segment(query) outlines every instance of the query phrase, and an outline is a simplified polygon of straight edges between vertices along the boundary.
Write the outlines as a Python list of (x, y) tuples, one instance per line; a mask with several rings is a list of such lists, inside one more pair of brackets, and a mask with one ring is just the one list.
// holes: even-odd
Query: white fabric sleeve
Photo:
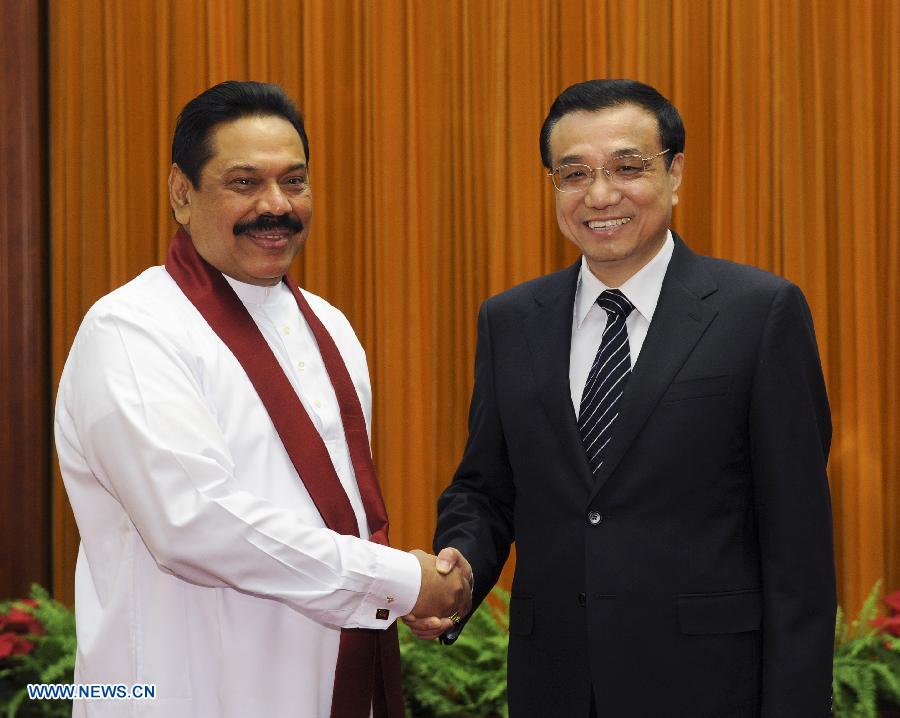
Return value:
[(227, 587), (281, 601), (321, 624), (336, 627), (386, 628), (397, 617), (409, 612), (417, 599), (421, 578), (419, 563), (414, 555), (306, 523), (295, 513), (235, 485), (233, 460), (212, 408), (204, 398), (198, 376), (170, 337), (139, 320), (93, 310), (79, 333), (63, 377), (60, 400), (71, 419), (91, 475), (71, 478), (76, 482), (98, 482), (120, 504), (159, 567), (187, 581), (210, 587)]

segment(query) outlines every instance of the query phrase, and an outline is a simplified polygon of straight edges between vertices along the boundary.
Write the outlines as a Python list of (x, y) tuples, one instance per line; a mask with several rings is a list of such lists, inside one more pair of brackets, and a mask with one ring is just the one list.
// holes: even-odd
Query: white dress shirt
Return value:
[[(600, 344), (607, 320), (607, 313), (596, 303), (600, 294), (610, 288), (594, 275), (583, 257), (574, 304), (569, 376), (571, 397), (576, 416), (579, 416), (581, 399), (590, 369)], [(665, 274), (674, 250), (674, 241), (669, 230), (664, 244), (651, 260), (618, 288), (635, 307), (626, 320), (632, 368), (635, 365), (656, 308)]]
[[(99, 301), (88, 312), (75, 339), (60, 382), (56, 412), (56, 442), (63, 477), (81, 536), (75, 584), (78, 643), (76, 683), (153, 683), (158, 687), (155, 701), (74, 701), (74, 716), (156, 716), (168, 718), (312, 717), (329, 715), (340, 627), (387, 628), (397, 617), (410, 612), (418, 596), (421, 576), (418, 561), (410, 554), (327, 529), (285, 451), (264, 408), (241, 366), (162, 267), (154, 267)], [(335, 395), (313, 337), (289, 290), (281, 284), (268, 289), (229, 280), (268, 342), (321, 435), (365, 537), (370, 533), (344, 438)], [(356, 387), (369, 426), (371, 419), (371, 392), (365, 354), (346, 318), (326, 301), (304, 291), (314, 311), (334, 338)], [(389, 620), (375, 618), (379, 608), (389, 608)]]

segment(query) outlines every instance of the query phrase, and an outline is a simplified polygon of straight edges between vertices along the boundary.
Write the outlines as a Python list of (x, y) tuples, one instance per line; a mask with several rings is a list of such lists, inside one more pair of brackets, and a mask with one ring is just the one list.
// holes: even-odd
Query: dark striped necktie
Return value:
[(604, 450), (609, 442), (619, 412), (618, 405), (631, 370), (630, 352), (626, 324), (626, 318), (634, 307), (619, 290), (605, 290), (596, 301), (607, 314), (607, 323), (587, 379), (581, 400), (578, 423), (589, 464), (593, 474), (597, 474), (603, 463)]

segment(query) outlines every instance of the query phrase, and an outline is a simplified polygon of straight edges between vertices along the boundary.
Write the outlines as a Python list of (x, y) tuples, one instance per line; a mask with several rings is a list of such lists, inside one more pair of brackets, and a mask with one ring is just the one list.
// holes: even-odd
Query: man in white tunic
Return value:
[[(359, 451), (353, 458), (345, 406), (316, 326), (331, 336), (355, 390), (350, 402), (363, 409), (365, 458), (370, 464), (367, 434), (371, 418), (371, 392), (365, 354), (344, 315), (324, 300), (281, 280), (307, 238), (312, 211), (307, 138), (299, 115), (279, 87), (229, 81), (208, 90), (185, 106), (175, 131), (169, 189), (174, 216), (182, 228), (175, 240), (193, 263), (176, 282), (172, 254), (166, 267), (154, 267), (97, 302), (88, 312), (75, 339), (61, 379), (56, 410), (56, 442), (62, 473), (82, 539), (76, 571), (77, 683), (156, 684), (155, 700), (75, 700), (75, 716), (256, 717), (346, 716), (338, 703), (335, 676), (343, 629), (387, 629), (403, 614), (458, 616), (469, 611), (471, 572), (467, 566), (446, 576), (438, 574), (436, 557), (388, 548), (373, 523), (373, 500), (359, 476)], [(189, 299), (190, 272), (203, 270), (221, 295), (233, 293), (261, 335), (254, 357), (270, 352), (271, 364), (289, 383), (327, 452), (338, 498), (352, 508), (350, 533), (330, 529), (313, 486), (313, 471), (299, 472), (287, 446), (306, 446), (295, 437), (280, 435), (261, 396), (271, 389), (248, 378), (254, 367), (212, 327), (201, 286)], [(379, 679), (363, 675), (358, 686), (368, 715), (374, 700), (375, 716), (395, 714), (378, 703)]]

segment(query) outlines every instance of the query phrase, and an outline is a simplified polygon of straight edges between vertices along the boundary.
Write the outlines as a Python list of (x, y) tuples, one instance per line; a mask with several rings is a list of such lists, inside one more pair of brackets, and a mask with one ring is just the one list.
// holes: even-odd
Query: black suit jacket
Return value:
[(656, 311), (620, 404), (620, 415), (599, 477), (591, 476), (571, 403), (568, 373), (574, 298), (580, 263), (486, 300), (479, 314), (475, 378), (466, 451), (452, 483), (440, 497), (435, 549), (455, 545), (474, 566), (477, 605), (492, 588), (515, 540), (517, 561), (510, 606), (509, 701), (512, 717), (587, 716), (592, 688), (600, 717), (754, 718), (829, 716), (835, 597), (830, 500), (825, 470), (831, 433), (829, 409), (809, 310), (800, 290), (788, 281), (750, 267), (695, 255), (677, 238)]

